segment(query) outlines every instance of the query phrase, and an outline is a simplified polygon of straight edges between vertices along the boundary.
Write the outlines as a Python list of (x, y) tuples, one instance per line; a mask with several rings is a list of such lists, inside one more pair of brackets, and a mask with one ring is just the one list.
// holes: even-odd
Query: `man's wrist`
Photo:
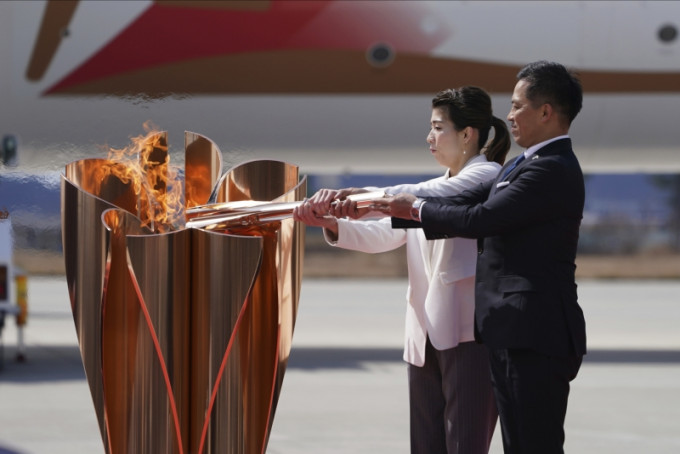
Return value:
[(411, 207), (410, 214), (412, 220), (419, 222), (421, 221), (421, 217), (420, 215), (422, 207), (425, 202), (425, 200), (420, 198), (416, 198)]

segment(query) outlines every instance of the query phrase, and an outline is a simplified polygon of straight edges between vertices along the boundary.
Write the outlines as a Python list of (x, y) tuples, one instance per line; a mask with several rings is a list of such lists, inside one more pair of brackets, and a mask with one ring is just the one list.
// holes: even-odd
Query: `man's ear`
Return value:
[(555, 113), (555, 112), (552, 105), (548, 103), (546, 103), (541, 106), (542, 120), (546, 121), (550, 120)]

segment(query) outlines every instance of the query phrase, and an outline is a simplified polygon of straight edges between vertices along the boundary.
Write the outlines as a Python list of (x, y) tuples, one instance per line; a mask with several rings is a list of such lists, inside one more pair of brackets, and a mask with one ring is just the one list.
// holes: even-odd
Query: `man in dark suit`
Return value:
[[(428, 238), (468, 237), (478, 239), (475, 312), (476, 338), (490, 349), (492, 379), (501, 422), (505, 454), (563, 454), (564, 423), (571, 380), (575, 378), (586, 350), (585, 321), (577, 299), (575, 276), (575, 258), (584, 202), (584, 179), (568, 134), (571, 123), (582, 107), (582, 91), (580, 81), (561, 64), (541, 61), (526, 65), (518, 74), (508, 119), (515, 142), (526, 150), (517, 159), (507, 163), (497, 178), (454, 197), (418, 199), (401, 193), (376, 207), (393, 215), (393, 227), (405, 227), (408, 219), (417, 221)], [(345, 203), (345, 212), (356, 208)]]

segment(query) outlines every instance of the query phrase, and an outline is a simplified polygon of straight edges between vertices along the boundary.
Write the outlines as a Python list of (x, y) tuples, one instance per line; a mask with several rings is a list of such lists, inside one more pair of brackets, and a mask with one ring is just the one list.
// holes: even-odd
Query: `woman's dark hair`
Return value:
[(559, 63), (544, 61), (538, 61), (525, 65), (517, 75), (517, 80), (523, 80), (527, 82), (526, 95), (534, 107), (545, 104), (549, 104), (568, 121), (569, 126), (581, 110), (583, 97), (581, 83), (577, 76)]
[[(492, 115), (491, 99), (486, 91), (478, 87), (472, 86), (466, 86), (456, 89), (446, 89), (436, 94), (432, 101), (432, 108), (438, 108), (444, 111), (458, 132), (469, 126), (479, 131), (478, 146), (481, 152), (486, 145), (485, 153), (487, 160), (503, 164), (511, 144), (509, 133), (505, 122)], [(487, 145), (491, 127), (495, 128), (492, 142)]]

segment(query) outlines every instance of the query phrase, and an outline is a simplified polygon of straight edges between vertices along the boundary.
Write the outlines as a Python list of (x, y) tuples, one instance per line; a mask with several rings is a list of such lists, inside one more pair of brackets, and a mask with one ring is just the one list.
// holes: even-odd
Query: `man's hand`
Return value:
[(413, 195), (405, 193), (401, 193), (391, 197), (377, 200), (371, 205), (371, 209), (373, 210), (382, 212), (390, 216), (405, 219), (411, 219), (410, 211), (413, 204), (417, 197)]

